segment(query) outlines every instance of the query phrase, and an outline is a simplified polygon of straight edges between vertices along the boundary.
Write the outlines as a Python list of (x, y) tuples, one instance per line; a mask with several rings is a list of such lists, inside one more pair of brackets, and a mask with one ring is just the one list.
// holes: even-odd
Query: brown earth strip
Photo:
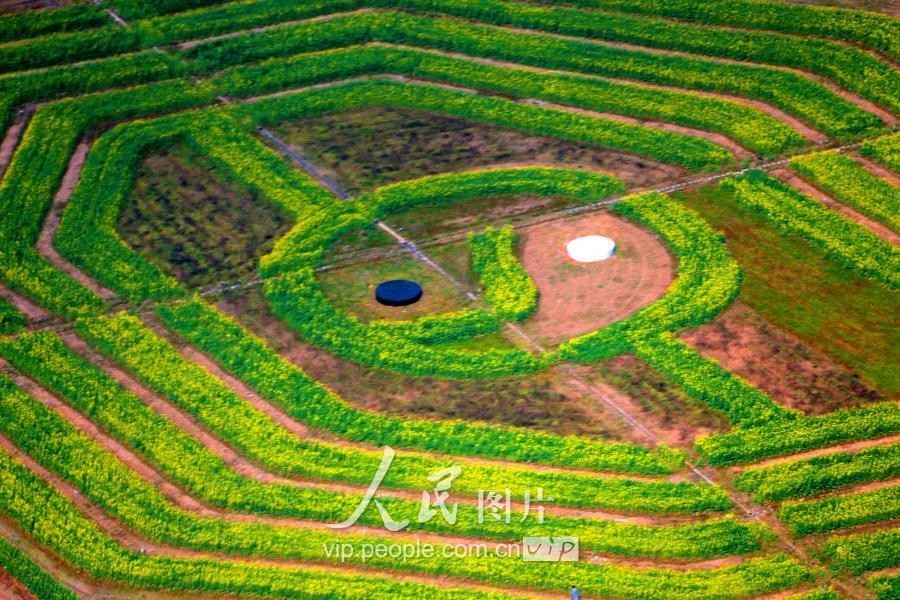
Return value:
[(835, 445), (759, 461), (750, 465), (745, 465), (730, 468), (732, 471), (745, 470), (768, 467), (789, 462), (800, 461), (822, 456), (840, 453), (852, 453), (878, 446), (886, 446), (892, 444), (900, 443), (900, 434), (893, 435)]
[(27, 317), (31, 321), (40, 321), (49, 319), (50, 315), (44, 309), (33, 303), (28, 299), (4, 286), (0, 285), (0, 297), (6, 300)]
[(57, 268), (69, 276), (105, 299), (115, 298), (115, 293), (99, 284), (62, 257), (53, 246), (53, 238), (58, 228), (61, 215), (71, 196), (78, 182), (79, 176), (90, 149), (90, 143), (82, 140), (76, 148), (71, 158), (61, 184), (54, 198), (53, 204), (47, 216), (37, 244), (37, 250)]
[(705, 356), (709, 356), (721, 364), (725, 369), (743, 377), (779, 402), (809, 414), (819, 414), (882, 399), (879, 394), (867, 386), (854, 374), (825, 355), (817, 351), (792, 334), (768, 322), (744, 303), (737, 302), (711, 322), (682, 334), (681, 338)]
[(27, 106), (21, 109), (13, 123), (7, 130), (6, 134), (0, 144), (0, 178), (3, 177), (15, 150), (20, 142), (23, 133), (29, 122), (30, 117), (34, 110), (34, 106)]
[(36, 596), (31, 593), (26, 586), (21, 583), (0, 566), (0, 598), (4, 598), (16, 600), (39, 600)]
[(871, 173), (876, 176), (887, 181), (892, 185), (896, 187), (900, 187), (900, 176), (881, 164), (873, 160), (860, 156), (859, 153), (854, 153), (850, 156), (864, 168)]
[(773, 176), (790, 185), (805, 195), (818, 201), (833, 210), (864, 227), (893, 246), (900, 246), (900, 235), (881, 223), (857, 211), (851, 207), (834, 199), (804, 179), (794, 171), (786, 169), (779, 169), (770, 172)]

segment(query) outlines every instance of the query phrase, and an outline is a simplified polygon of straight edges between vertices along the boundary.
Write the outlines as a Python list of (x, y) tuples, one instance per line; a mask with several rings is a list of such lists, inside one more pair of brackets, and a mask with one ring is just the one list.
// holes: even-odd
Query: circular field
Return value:
[[(673, 280), (675, 264), (662, 242), (650, 231), (607, 212), (598, 212), (540, 224), (520, 230), (522, 263), (541, 292), (537, 310), (523, 325), (527, 332), (548, 344), (555, 344), (575, 336), (598, 329), (627, 316), (661, 296)], [(599, 231), (616, 241), (615, 259), (591, 263), (578, 263), (568, 256), (565, 245), (575, 237)]]

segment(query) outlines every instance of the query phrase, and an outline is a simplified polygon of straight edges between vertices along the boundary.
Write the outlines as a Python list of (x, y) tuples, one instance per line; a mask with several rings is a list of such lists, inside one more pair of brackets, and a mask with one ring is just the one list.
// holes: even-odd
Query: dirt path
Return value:
[(68, 275), (103, 298), (110, 299), (115, 297), (115, 293), (97, 283), (61, 256), (54, 247), (52, 242), (59, 225), (61, 215), (71, 196), (77, 184), (84, 163), (90, 148), (90, 142), (82, 141), (77, 146), (71, 158), (61, 184), (54, 198), (53, 204), (47, 216), (37, 244), (38, 251), (51, 262), (54, 266)]
[(754, 470), (785, 463), (806, 460), (812, 458), (840, 453), (851, 453), (878, 446), (886, 446), (892, 444), (900, 443), (900, 434), (893, 435), (829, 446), (759, 461), (749, 465), (731, 467), (732, 471)]
[(853, 153), (850, 157), (871, 173), (876, 176), (887, 181), (895, 187), (900, 187), (900, 176), (881, 164), (873, 160), (860, 156), (859, 153)]
[(7, 130), (6, 134), (0, 144), (0, 178), (1, 180), (21, 139), (22, 135), (28, 124), (31, 116), (35, 109), (33, 105), (28, 105), (19, 112), (13, 122)]
[(52, 317), (46, 311), (23, 296), (15, 292), (4, 286), (0, 285), (0, 297), (6, 300), (27, 317), (31, 321), (41, 321), (48, 320)]
[(778, 169), (771, 172), (773, 176), (793, 187), (805, 195), (814, 199), (833, 210), (864, 227), (893, 246), (900, 246), (900, 236), (889, 228), (877, 221), (857, 211), (851, 207), (832, 198), (822, 191), (810, 184), (794, 171), (786, 169)]

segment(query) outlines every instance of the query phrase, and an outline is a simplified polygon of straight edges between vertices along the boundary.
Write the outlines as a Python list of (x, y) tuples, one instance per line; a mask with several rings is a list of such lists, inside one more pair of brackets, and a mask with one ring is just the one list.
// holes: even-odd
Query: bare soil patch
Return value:
[(17, 115), (16, 119), (9, 127), (0, 145), (0, 176), (4, 175), (14, 152), (29, 121), (29, 119), (32, 109), (25, 109)]
[(124, 241), (147, 260), (159, 266), (167, 273), (192, 287), (208, 286), (223, 281), (233, 281), (255, 275), (259, 258), (270, 251), (274, 244), (290, 227), (291, 219), (284, 211), (242, 184), (219, 167), (211, 160), (185, 144), (177, 144), (149, 156), (141, 163), (130, 201), (124, 205), (117, 228)]
[(387, 108), (373, 108), (285, 123), (273, 128), (279, 137), (301, 149), (323, 172), (352, 194), (386, 184), (428, 175), (510, 163), (525, 164), (553, 164), (606, 170), (621, 178), (631, 187), (649, 187), (686, 176), (688, 171), (677, 167), (588, 145), (529, 135), (507, 128), (425, 112)]
[(682, 335), (682, 339), (699, 350), (704, 355), (716, 359), (726, 369), (743, 377), (781, 403), (809, 414), (819, 414), (882, 399), (878, 392), (869, 387), (856, 375), (790, 333), (768, 322), (745, 304), (738, 302), (714, 321)]
[(731, 428), (726, 418), (690, 396), (679, 387), (649, 365), (633, 355), (623, 355), (589, 367), (579, 367), (582, 377), (611, 397), (619, 406), (624, 408), (667, 445), (685, 448), (691, 448), (696, 436), (727, 431)]
[[(542, 343), (553, 345), (575, 336), (595, 330), (627, 316), (661, 296), (673, 280), (675, 267), (674, 260), (654, 234), (609, 212), (601, 211), (540, 224), (520, 230), (522, 262), (540, 291), (538, 309), (523, 325), (523, 329)], [(597, 233), (611, 238), (616, 242), (616, 255), (609, 260), (595, 263), (578, 263), (569, 258), (565, 246), (573, 238)]]

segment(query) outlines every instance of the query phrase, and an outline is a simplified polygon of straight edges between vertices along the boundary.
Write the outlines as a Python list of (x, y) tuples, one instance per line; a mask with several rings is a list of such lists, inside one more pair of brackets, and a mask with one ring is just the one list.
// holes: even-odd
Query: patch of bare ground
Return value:
[(634, 188), (649, 187), (686, 176), (687, 172), (681, 168), (592, 146), (543, 137), (527, 135), (512, 129), (420, 111), (385, 108), (372, 108), (363, 110), (285, 123), (274, 128), (279, 137), (299, 149), (328, 176), (351, 194), (386, 184), (438, 173), (458, 171), (507, 163), (576, 166), (609, 171)]
[(117, 228), (124, 241), (139, 254), (175, 278), (192, 287), (210, 286), (222, 281), (235, 281), (255, 275), (260, 257), (270, 252), (274, 244), (290, 227), (291, 219), (284, 211), (260, 197), (259, 193), (242, 184), (213, 161), (187, 144), (177, 143), (146, 156), (138, 168), (136, 180), (129, 199), (119, 215)]
[(833, 210), (864, 227), (887, 242), (895, 246), (900, 246), (900, 235), (876, 220), (861, 213), (849, 206), (836, 200), (804, 179), (794, 171), (786, 169), (778, 169), (771, 172), (775, 177), (793, 187), (803, 194), (816, 200)]
[(259, 336), (267, 340), (281, 355), (330, 388), (347, 401), (362, 409), (418, 418), (455, 418), (529, 427), (561, 434), (581, 434), (594, 435), (613, 440), (630, 440), (632, 433), (620, 420), (611, 415), (603, 420), (594, 419), (582, 406), (591, 399), (578, 390), (574, 390), (553, 373), (548, 371), (524, 377), (463, 381), (451, 381), (425, 377), (412, 377), (381, 370), (370, 369), (338, 358), (299, 339), (296, 334), (273, 315), (261, 290), (249, 289), (230, 295), (219, 304), (219, 308), (232, 315)]
[[(663, 295), (674, 278), (674, 260), (654, 234), (607, 211), (600, 211), (557, 220), (520, 229), (520, 251), (522, 263), (539, 289), (540, 295), (537, 311), (522, 324), (522, 329), (544, 345), (555, 345), (572, 337), (598, 329), (625, 317)], [(592, 234), (605, 235), (616, 242), (616, 255), (609, 260), (593, 263), (578, 263), (567, 256), (566, 245), (571, 239)]]
[(703, 355), (715, 359), (726, 369), (743, 377), (779, 402), (808, 414), (819, 414), (883, 399), (880, 394), (862, 382), (858, 376), (806, 344), (798, 338), (764, 319), (745, 304), (738, 302), (712, 322), (683, 334), (682, 339), (699, 350)]
[(633, 355), (623, 355), (589, 367), (578, 367), (581, 377), (599, 389), (631, 414), (667, 445), (685, 448), (691, 448), (695, 438), (700, 435), (727, 432), (730, 427), (726, 418), (690, 397), (676, 385), (650, 366)]

